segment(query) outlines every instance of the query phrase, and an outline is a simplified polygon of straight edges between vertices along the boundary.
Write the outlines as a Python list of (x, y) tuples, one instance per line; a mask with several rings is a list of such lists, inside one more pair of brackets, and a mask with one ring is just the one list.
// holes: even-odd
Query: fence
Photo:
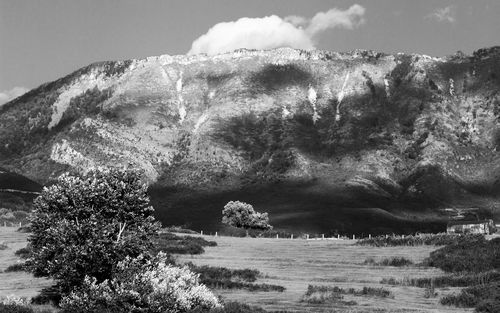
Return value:
[[(326, 237), (324, 233), (320, 235), (318, 234), (313, 235), (307, 234), (296, 235), (292, 234), (286, 235), (282, 235), (276, 234), (275, 236), (263, 237), (256, 236), (256, 238), (264, 238), (287, 239), (292, 239), (315, 240), (354, 240), (366, 238), (371, 239), (372, 235), (368, 233), (368, 237), (358, 236), (354, 234), (351, 236), (342, 235), (338, 235), (330, 237)], [(207, 233), (202, 230), (199, 234), (201, 235), (208, 236), (219, 237), (217, 236), (230, 237), (252, 237), (247, 234), (247, 236), (221, 235), (219, 235), (219, 232), (209, 232)], [(395, 236), (394, 235), (385, 235), (386, 239), (390, 236)], [(404, 240), (405, 235), (400, 235)]]

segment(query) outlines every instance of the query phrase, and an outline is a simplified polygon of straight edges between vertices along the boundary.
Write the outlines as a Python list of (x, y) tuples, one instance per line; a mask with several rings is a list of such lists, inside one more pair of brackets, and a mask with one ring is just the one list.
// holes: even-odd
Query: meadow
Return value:
[[(436, 288), (437, 296), (433, 297), (426, 296), (426, 289), (405, 285), (380, 284), (385, 279), (426, 278), (443, 276), (444, 272), (436, 268), (412, 265), (404, 266), (384, 266), (377, 263), (395, 257), (411, 260), (413, 264), (419, 264), (439, 247), (426, 245), (416, 246), (378, 247), (356, 245), (354, 240), (320, 240), (222, 237), (201, 236), (209, 242), (215, 241), (217, 245), (204, 246), (205, 253), (176, 255), (177, 262), (201, 267), (205, 266), (224, 267), (235, 270), (255, 269), (259, 272), (255, 284), (283, 286), (284, 291), (252, 291), (247, 288), (222, 289), (218, 288), (214, 290), (216, 294), (221, 296), (227, 301), (235, 301), (261, 307), (269, 311), (306, 312), (470, 312), (474, 310), (439, 304), (440, 297), (461, 291), (456, 287)], [(1, 272), (0, 277), (0, 297), (11, 295), (30, 297), (36, 295), (41, 289), (50, 285), (51, 280), (35, 278), (26, 272)], [(27, 233), (16, 232), (16, 228), (0, 227), (0, 242), (7, 244), (7, 249), (0, 250), (0, 269), (4, 271), (8, 266), (16, 263), (20, 259), (13, 253), (26, 245)], [(309, 290), (341, 290), (342, 301), (312, 301), (306, 295)], [(382, 297), (380, 293), (364, 292), (362, 290), (390, 292)], [(375, 261), (367, 264), (366, 259)]]
[[(235, 269), (257, 269), (262, 274), (256, 282), (282, 286), (286, 289), (282, 292), (266, 292), (237, 289), (215, 289), (216, 293), (228, 301), (236, 301), (261, 307), (269, 311), (285, 310), (291, 312), (470, 312), (474, 310), (441, 305), (439, 301), (440, 297), (457, 292), (460, 288), (436, 288), (437, 297), (426, 297), (426, 289), (408, 286), (393, 286), (379, 283), (385, 278), (426, 277), (436, 277), (444, 275), (443, 271), (433, 267), (410, 266), (399, 267), (364, 264), (365, 259), (380, 261), (394, 257), (402, 257), (410, 260), (415, 264), (421, 263), (437, 246), (420, 246), (376, 247), (355, 245), (355, 240), (320, 240), (218, 237), (204, 236), (205, 239), (218, 242), (216, 247), (206, 247), (204, 254), (178, 256), (178, 262), (191, 262), (197, 265), (220, 266)], [(343, 295), (343, 302), (309, 303), (303, 299), (310, 285), (336, 287), (344, 289), (383, 288), (391, 292), (391, 297), (381, 297), (347, 293)]]

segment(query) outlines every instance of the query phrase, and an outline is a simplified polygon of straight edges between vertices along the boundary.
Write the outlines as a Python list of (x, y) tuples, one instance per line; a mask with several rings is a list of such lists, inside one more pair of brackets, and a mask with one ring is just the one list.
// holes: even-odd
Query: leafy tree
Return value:
[(263, 230), (272, 229), (272, 227), (269, 223), (268, 213), (260, 213), (255, 211), (252, 205), (248, 204), (244, 202), (236, 201), (229, 201), (224, 207), (222, 214), (222, 223), (232, 226), (239, 227), (247, 229), (251, 228), (254, 229), (261, 229)]
[(87, 275), (93, 277), (99, 282), (109, 279), (115, 266), (128, 256), (134, 257), (147, 252), (151, 245), (150, 237), (158, 232), (160, 225), (154, 220), (153, 213), (154, 209), (149, 205), (149, 199), (146, 193), (146, 185), (141, 182), (139, 174), (135, 171), (111, 169), (93, 169), (81, 176), (63, 174), (54, 185), (45, 188), (39, 197), (34, 200), (34, 209), (31, 219), (32, 234), (29, 238), (29, 245), (33, 253), (27, 261), (27, 267), (37, 276), (47, 276), (55, 279), (63, 293), (69, 292), (73, 287), (81, 285)]

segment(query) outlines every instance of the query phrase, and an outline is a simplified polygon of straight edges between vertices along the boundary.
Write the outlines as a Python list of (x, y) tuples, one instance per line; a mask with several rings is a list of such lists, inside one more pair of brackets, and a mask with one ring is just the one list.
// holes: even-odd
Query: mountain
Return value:
[[(0, 223), (3, 219), (4, 213), (12, 211), (30, 211), (32, 206), (31, 204), (34, 199), (42, 189), (41, 185), (27, 178), (15, 173), (10, 172), (5, 169), (0, 167)], [(5, 211), (6, 208), (9, 211)]]
[(241, 50), (215, 56), (163, 56), (134, 60), (94, 63), (54, 82), (45, 84), (0, 107), (0, 165), (42, 184), (48, 183), (61, 173), (69, 170), (83, 172), (92, 166), (129, 166), (143, 171), (159, 219), (166, 224), (185, 224), (196, 229), (217, 230), (223, 205), (230, 200), (242, 200), (253, 204), (257, 210), (269, 212), (271, 223), (278, 227), (311, 232), (338, 232), (375, 233), (443, 230), (447, 219), (443, 209), (476, 207), (484, 217), (500, 217), (500, 158), (497, 150), (500, 144), (500, 47), (478, 50), (469, 56), (462, 53), (440, 58), (411, 54), (387, 54), (358, 50), (347, 53), (296, 50), (285, 48), (267, 51)]

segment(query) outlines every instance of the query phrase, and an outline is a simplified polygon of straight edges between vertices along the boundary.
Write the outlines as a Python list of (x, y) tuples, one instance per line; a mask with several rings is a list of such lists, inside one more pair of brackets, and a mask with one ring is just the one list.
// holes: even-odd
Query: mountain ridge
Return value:
[[(500, 164), (496, 149), (500, 143), (499, 110), (500, 47), (479, 50), (470, 56), (461, 54), (440, 58), (411, 54), (387, 54), (364, 50), (342, 53), (323, 51), (304, 51), (285, 48), (267, 51), (241, 50), (216, 56), (159, 56), (137, 60), (98, 62), (78, 70), (56, 81), (42, 85), (0, 108), (0, 138), (7, 143), (0, 146), (0, 165), (44, 184), (66, 170), (84, 171), (91, 166), (128, 166), (141, 169), (152, 189), (172, 191), (170, 201), (164, 201), (159, 191), (153, 200), (166, 211), (194, 200), (186, 200), (186, 193), (216, 199), (208, 211), (212, 213), (229, 197), (245, 197), (245, 190), (258, 190), (265, 186), (270, 194), (290, 189), (304, 197), (323, 198), (323, 202), (308, 211), (326, 211), (320, 206), (333, 207), (332, 211), (376, 207), (405, 218), (415, 213), (442, 222), (447, 218), (438, 214), (439, 209), (449, 206), (479, 206), (487, 216), (497, 216)], [(289, 207), (290, 212), (298, 211), (288, 199), (274, 204), (270, 195), (262, 197), (275, 206)], [(286, 226), (290, 219), (276, 216)], [(258, 203), (267, 210), (272, 204)], [(188, 218), (180, 217), (174, 222), (181, 223)]]

